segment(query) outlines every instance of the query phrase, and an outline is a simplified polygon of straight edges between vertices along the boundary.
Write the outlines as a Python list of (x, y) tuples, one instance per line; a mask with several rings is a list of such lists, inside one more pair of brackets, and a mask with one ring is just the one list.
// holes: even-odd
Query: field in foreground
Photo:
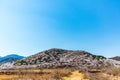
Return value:
[[(117, 74), (113, 74), (109, 72), (108, 73), (102, 72), (90, 71), (92, 72), (82, 72), (78, 70), (62, 69), (52, 69), (36, 70), (29, 70), (25, 69), (27, 70), (0, 70), (0, 80), (120, 80), (120, 76), (118, 75), (119, 71)], [(114, 73), (116, 72), (111, 71)]]
[(70, 75), (71, 74), (70, 70), (66, 69), (52, 69), (38, 70), (29, 70), (25, 69), (27, 70), (1, 70), (0, 73), (0, 80), (62, 80), (62, 78)]

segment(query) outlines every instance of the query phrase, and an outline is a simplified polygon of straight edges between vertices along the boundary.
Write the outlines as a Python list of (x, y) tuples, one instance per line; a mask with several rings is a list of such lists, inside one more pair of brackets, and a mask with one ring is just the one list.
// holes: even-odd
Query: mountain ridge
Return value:
[(10, 54), (3, 57), (0, 57), (0, 63), (3, 64), (4, 63), (16, 61), (24, 58), (24, 56), (22, 56), (15, 54)]

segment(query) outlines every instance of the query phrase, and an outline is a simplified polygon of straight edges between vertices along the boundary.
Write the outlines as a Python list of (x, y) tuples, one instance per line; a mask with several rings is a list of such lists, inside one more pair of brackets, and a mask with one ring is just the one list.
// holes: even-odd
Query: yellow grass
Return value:
[[(0, 80), (120, 80), (120, 76), (116, 76), (105, 73), (106, 72), (95, 71), (95, 73), (93, 73), (94, 70), (92, 72), (92, 73), (88, 72), (84, 72), (83, 74), (83, 72), (79, 72), (79, 70), (62, 69), (45, 69), (43, 70), (0, 70)], [(115, 71), (114, 72), (115, 74)]]
[(62, 77), (70, 75), (70, 70), (66, 69), (46, 69), (44, 70), (1, 70), (0, 73), (0, 80), (62, 80)]
[(64, 80), (90, 80), (88, 79), (84, 79), (84, 74), (80, 73), (78, 72), (80, 71), (75, 71), (71, 73), (73, 74), (68, 77), (63, 77)]

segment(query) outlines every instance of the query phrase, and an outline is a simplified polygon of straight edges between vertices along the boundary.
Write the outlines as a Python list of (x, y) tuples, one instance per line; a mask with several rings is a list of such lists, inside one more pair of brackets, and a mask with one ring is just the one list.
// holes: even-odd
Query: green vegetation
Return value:
[(15, 63), (16, 65), (18, 63), (20, 65), (27, 65), (27, 62), (24, 60), (20, 60)]
[(100, 60), (101, 59), (106, 59), (106, 57), (99, 55), (95, 55), (87, 52), (87, 54), (91, 55), (93, 58), (94, 59)]

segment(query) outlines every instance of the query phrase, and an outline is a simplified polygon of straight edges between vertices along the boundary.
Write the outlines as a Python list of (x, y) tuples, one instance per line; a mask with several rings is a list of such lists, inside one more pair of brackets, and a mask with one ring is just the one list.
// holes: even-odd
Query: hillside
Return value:
[(84, 51), (78, 51), (68, 50), (60, 49), (52, 48), (54, 49), (47, 50), (36, 54), (28, 57), (24, 59), (20, 60), (15, 63), (16, 66), (21, 66), (21, 65), (25, 67), (27, 64), (28, 66), (26, 67), (30, 67), (30, 65), (33, 65), (39, 68), (53, 68), (68, 67), (81, 68), (87, 69), (88, 68), (100, 68), (104, 66), (105, 68), (107, 65), (103, 63), (106, 61), (104, 61), (106, 58), (102, 56), (94, 55), (88, 52)]
[(120, 61), (120, 56), (116, 56), (116, 57), (109, 58), (115, 60)]
[(3, 64), (4, 63), (16, 61), (21, 59), (25, 57), (14, 54), (10, 54), (12, 55), (3, 56), (5, 57), (0, 57), (0, 64)]

